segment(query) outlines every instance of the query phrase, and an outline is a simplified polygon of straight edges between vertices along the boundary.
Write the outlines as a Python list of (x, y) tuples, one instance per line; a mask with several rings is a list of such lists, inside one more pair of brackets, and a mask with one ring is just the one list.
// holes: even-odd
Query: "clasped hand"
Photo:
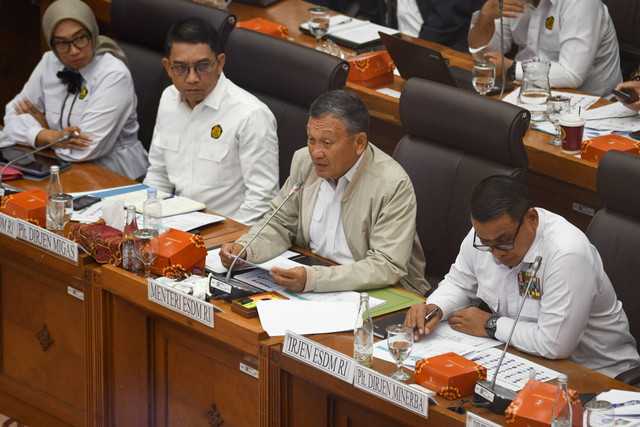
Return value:
[[(294, 292), (298, 293), (303, 291), (306, 283), (307, 273), (305, 267), (296, 267), (289, 269), (285, 269), (277, 267), (273, 267), (269, 273), (274, 280), (280, 285)], [(221, 262), (224, 267), (228, 269), (231, 265), (236, 257), (242, 250), (244, 246), (237, 243), (226, 243), (221, 246), (220, 255)], [(247, 255), (243, 254), (234, 265), (234, 269), (242, 267), (244, 264), (243, 259)]]

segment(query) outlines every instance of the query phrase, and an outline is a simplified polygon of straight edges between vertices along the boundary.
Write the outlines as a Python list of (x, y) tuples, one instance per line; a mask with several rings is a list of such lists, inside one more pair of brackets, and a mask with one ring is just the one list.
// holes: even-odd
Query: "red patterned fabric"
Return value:
[(89, 224), (71, 224), (68, 238), (83, 247), (88, 253), (92, 255), (97, 262), (102, 263), (108, 263), (120, 267), (122, 266), (122, 253), (121, 249), (123, 240), (123, 233), (116, 229), (106, 225), (104, 220), (100, 218), (97, 222)]

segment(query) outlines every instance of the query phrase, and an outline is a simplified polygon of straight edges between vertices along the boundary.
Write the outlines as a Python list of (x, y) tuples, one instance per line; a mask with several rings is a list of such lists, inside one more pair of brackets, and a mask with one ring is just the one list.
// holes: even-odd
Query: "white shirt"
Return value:
[[(536, 56), (551, 63), (549, 77), (551, 86), (561, 88), (575, 88), (594, 95), (607, 96), (616, 85), (622, 81), (619, 54), (619, 48), (614, 27), (606, 6), (601, 0), (541, 0), (537, 8), (527, 1), (525, 12), (516, 18), (504, 18), (504, 46), (507, 51), (514, 42), (519, 49), (515, 59), (519, 61), (527, 60)], [(500, 51), (500, 22), (498, 18), (495, 22), (496, 30), (488, 46), (470, 50), (477, 59), (486, 51)], [(521, 64), (517, 65), (516, 78), (521, 81), (523, 74)], [(472, 27), (476, 23), (478, 12), (472, 17)]]
[(398, 28), (401, 33), (418, 38), (424, 21), (417, 4), (416, 0), (397, 0), (397, 12)]
[(165, 89), (161, 98), (149, 155), (150, 165), (144, 183), (162, 190), (203, 202), (211, 210), (245, 224), (253, 224), (269, 209), (268, 202), (276, 196), (279, 187), (278, 176), (278, 144), (275, 118), (269, 108), (250, 93), (238, 87), (221, 74), (216, 86), (207, 97), (192, 109), (186, 103), (173, 85)]
[(342, 199), (345, 191), (352, 179), (362, 159), (362, 154), (353, 166), (338, 181), (335, 187), (326, 179), (322, 180), (314, 208), (310, 229), (310, 247), (313, 253), (329, 259), (340, 264), (351, 264), (355, 262), (351, 251), (348, 245), (341, 218)]
[(426, 302), (440, 306), (446, 319), (455, 311), (484, 301), (500, 317), (497, 323), (496, 338), (506, 342), (520, 304), (518, 273), (529, 270), (537, 255), (543, 256), (541, 266), (536, 276), (541, 283), (540, 299), (528, 298), (524, 305), (521, 317), (515, 329), (511, 343), (517, 348), (528, 353), (552, 359), (568, 358), (577, 363), (612, 377), (640, 363), (635, 341), (629, 331), (628, 319), (608, 277), (605, 272), (598, 252), (583, 233), (561, 217), (543, 209), (537, 209), (540, 218), (535, 240), (519, 265), (510, 268), (498, 262), (490, 252), (482, 252), (472, 247), (473, 229), (464, 239), (458, 256), (450, 271)]
[(85, 150), (78, 150), (67, 148), (53, 148), (58, 157), (72, 162), (91, 161), (105, 168), (133, 179), (144, 174), (148, 165), (147, 154), (137, 137), (138, 127), (136, 110), (137, 100), (130, 72), (124, 63), (110, 54), (96, 56), (90, 63), (79, 71), (83, 78), (83, 87), (86, 91), (86, 95), (67, 95), (67, 88), (56, 75), (64, 66), (52, 51), (45, 53), (22, 90), (6, 107), (4, 120), (8, 136), (17, 143), (35, 147), (36, 136), (44, 128), (29, 114), (16, 115), (14, 108), (18, 100), (28, 99), (38, 110), (45, 113), (49, 128), (53, 130), (61, 130), (70, 126), (78, 126), (82, 132), (93, 139)]

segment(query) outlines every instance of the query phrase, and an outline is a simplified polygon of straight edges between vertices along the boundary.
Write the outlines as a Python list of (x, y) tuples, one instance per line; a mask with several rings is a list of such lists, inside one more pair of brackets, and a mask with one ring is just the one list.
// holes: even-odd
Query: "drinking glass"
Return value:
[(570, 113), (571, 107), (569, 98), (561, 95), (556, 95), (548, 98), (547, 105), (547, 114), (550, 121), (555, 127), (556, 131), (556, 136), (547, 142), (551, 145), (558, 146), (562, 145), (561, 130), (558, 122), (561, 116)]
[(322, 42), (322, 38), (328, 31), (330, 23), (330, 10), (325, 7), (318, 6), (316, 7), (312, 7), (308, 9), (308, 23), (310, 31), (316, 38), (316, 50), (325, 51), (324, 45)]
[(613, 426), (615, 420), (613, 407), (609, 401), (603, 401), (593, 400), (585, 404), (584, 409), (584, 414), (583, 425), (586, 427), (596, 427)]
[(51, 223), (52, 227), (51, 231), (59, 235), (63, 235), (64, 228), (70, 219), (73, 211), (73, 195), (62, 193), (48, 195), (47, 215)]
[(157, 251), (156, 240), (153, 239), (158, 236), (158, 229), (140, 229), (133, 232), (134, 240), (134, 248), (136, 256), (144, 266), (144, 277), (148, 278), (151, 277), (150, 266), (157, 256)]
[(386, 328), (387, 336), (387, 342), (389, 350), (396, 362), (397, 366), (397, 371), (392, 374), (391, 377), (396, 380), (403, 381), (410, 379), (412, 377), (401, 369), (404, 361), (409, 355), (412, 349), (414, 340), (413, 335), (413, 328), (403, 324), (395, 324), (389, 326)]
[(495, 66), (492, 62), (485, 61), (474, 63), (473, 70), (473, 78), (472, 82), (475, 90), (482, 95), (485, 95), (492, 90), (495, 84), (495, 79), (496, 71)]

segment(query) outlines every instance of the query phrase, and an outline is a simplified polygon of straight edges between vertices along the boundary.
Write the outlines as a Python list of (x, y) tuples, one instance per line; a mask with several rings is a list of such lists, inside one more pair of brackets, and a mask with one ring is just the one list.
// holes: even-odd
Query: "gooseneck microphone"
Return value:
[(506, 409), (516, 396), (516, 393), (506, 388), (496, 385), (496, 382), (501, 365), (508, 348), (525, 302), (527, 300), (532, 282), (540, 267), (542, 260), (542, 256), (537, 256), (532, 266), (532, 272), (528, 283), (523, 295), (524, 295), (509, 335), (505, 343), (504, 349), (496, 367), (492, 382), (484, 381), (478, 381), (474, 389), (475, 395), (475, 399), (481, 402), (485, 402), (490, 410), (497, 414), (504, 414)]
[[(52, 147), (57, 144), (70, 140), (74, 136), (79, 136), (76, 131), (73, 133), (69, 133), (64, 135), (60, 138), (53, 142), (43, 146), (37, 148), (32, 151), (29, 151), (25, 154), (9, 161), (2, 169), (0, 172), (0, 183), (4, 174), (6, 168), (17, 162), (34, 154), (44, 150)], [(11, 188), (12, 191), (23, 191), (10, 186), (5, 186), (5, 184), (0, 184), (0, 193), (0, 197), (5, 196), (5, 188), (7, 189)]]
[(500, 41), (501, 63), (501, 69), (502, 77), (501, 88), (499, 98), (502, 101), (505, 88), (506, 75), (505, 64), (504, 41), (504, 36), (503, 31), (504, 33), (503, 16), (503, 0), (499, 0), (500, 18)]
[(236, 256), (230, 266), (226, 276), (226, 281), (228, 282), (230, 278), (233, 268), (238, 260), (246, 251), (249, 246), (253, 242), (266, 226), (278, 212), (282, 207), (300, 188), (303, 184), (303, 180), (298, 180), (292, 188), (289, 193), (285, 198), (274, 211), (270, 216), (263, 224), (257, 232)]

